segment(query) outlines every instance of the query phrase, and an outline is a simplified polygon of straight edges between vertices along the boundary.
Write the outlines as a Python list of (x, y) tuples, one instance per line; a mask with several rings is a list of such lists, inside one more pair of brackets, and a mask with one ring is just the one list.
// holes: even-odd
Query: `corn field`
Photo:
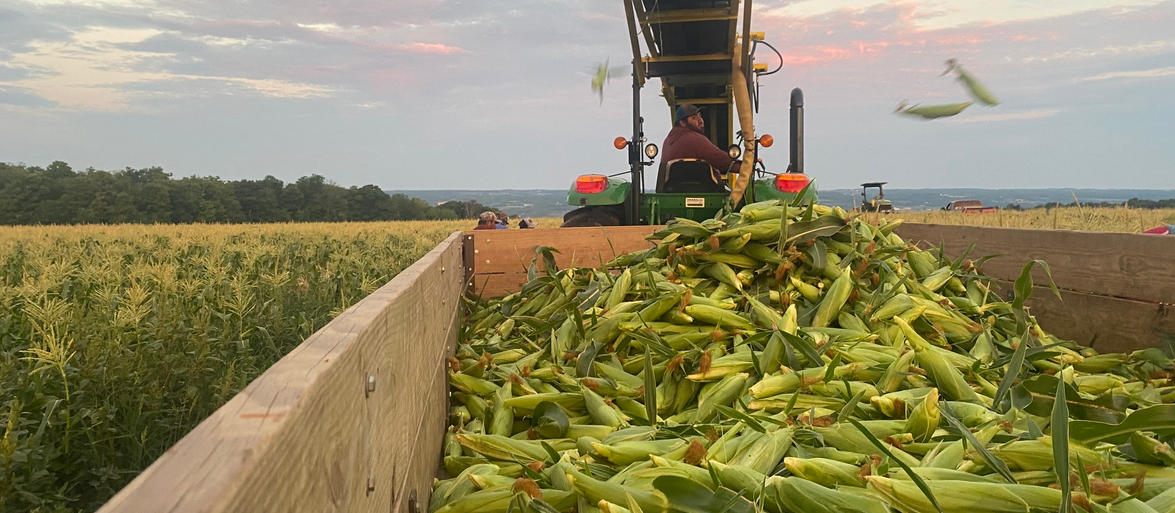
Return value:
[(891, 214), (865, 214), (870, 218), (878, 217), (899, 218), (907, 222), (918, 223), (1025, 228), (1137, 233), (1163, 225), (1175, 224), (1175, 209), (1133, 209), (1124, 207), (1108, 208), (1061, 207), (1048, 209), (1033, 209), (1021, 211), (1005, 210), (984, 214), (941, 211), (902, 211)]
[(42, 227), (0, 228), (0, 494), (0, 511), (93, 511), (200, 422), (291, 349), (338, 314), (403, 270), (453, 231), (472, 228), (469, 221), (330, 224)]

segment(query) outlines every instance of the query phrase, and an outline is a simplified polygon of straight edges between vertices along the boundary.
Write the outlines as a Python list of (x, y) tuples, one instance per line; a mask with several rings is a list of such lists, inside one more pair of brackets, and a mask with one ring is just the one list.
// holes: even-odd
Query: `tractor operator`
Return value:
[(658, 172), (658, 192), (664, 186), (667, 163), (679, 159), (697, 159), (706, 161), (719, 175), (724, 176), (732, 169), (737, 169), (741, 162), (731, 158), (727, 152), (717, 147), (704, 133), (704, 121), (700, 108), (688, 103), (677, 107), (675, 114), (675, 124), (667, 136), (662, 147), (662, 158)]

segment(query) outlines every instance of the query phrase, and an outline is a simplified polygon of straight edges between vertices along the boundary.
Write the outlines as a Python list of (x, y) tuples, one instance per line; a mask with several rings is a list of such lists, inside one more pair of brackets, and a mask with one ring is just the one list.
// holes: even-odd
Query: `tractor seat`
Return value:
[(668, 162), (665, 166), (663, 175), (658, 178), (657, 193), (721, 193), (726, 192), (725, 186), (717, 180), (710, 164), (704, 160), (694, 159), (678, 159)]

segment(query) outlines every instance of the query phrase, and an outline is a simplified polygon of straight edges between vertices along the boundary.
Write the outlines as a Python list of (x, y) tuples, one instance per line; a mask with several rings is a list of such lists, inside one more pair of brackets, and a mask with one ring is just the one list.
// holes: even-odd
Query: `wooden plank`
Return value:
[[(1061, 290), (1062, 299), (1058, 300), (1047, 286), (1036, 286), (1028, 302), (1030, 312), (1045, 331), (1064, 339), (1071, 340), (1086, 346), (1091, 345), (1100, 352), (1128, 352), (1148, 347), (1158, 347), (1164, 331), (1175, 334), (1175, 307), (1158, 303), (1146, 302)], [(1001, 296), (1012, 289), (1014, 282), (997, 280)]]
[[(412, 493), (426, 506), (432, 478), (437, 469), (446, 420), (447, 382), (443, 363), (454, 347), (464, 281), (461, 233), (456, 233), (376, 292), (360, 301), (305, 341), (197, 427), (103, 507), (101, 512), (344, 511), (377, 512), (402, 511)], [(368, 392), (368, 376), (374, 377), (374, 390)]]
[(623, 227), (596, 227), (516, 230), (483, 230), (466, 232), (465, 236), (472, 236), (473, 248), (473, 269), (476, 274), (511, 273), (525, 272), (535, 257), (534, 248), (538, 246), (551, 246), (560, 250), (555, 256), (560, 269), (572, 266), (585, 267), (596, 267), (618, 255), (651, 247), (653, 243), (643, 240), (660, 226), (628, 226)]
[[(976, 245), (970, 256), (976, 258), (985, 255), (1003, 255), (987, 262), (983, 267), (984, 272), (995, 278), (1013, 280), (1018, 276), (1027, 262), (1034, 259), (1044, 260), (1048, 263), (1057, 286), (1064, 289), (1112, 296), (1170, 303), (1175, 303), (1175, 237), (1158, 235), (958, 226), (908, 223), (898, 227), (896, 231), (903, 239), (912, 242), (920, 241), (933, 245), (943, 243), (948, 256), (957, 257), (974, 241)], [(1041, 270), (1033, 273), (1038, 284), (1047, 278)]]
[(468, 291), (473, 294), (488, 298), (502, 297), (518, 291), (528, 281), (526, 273), (499, 273), (495, 274), (475, 274), (468, 283)]

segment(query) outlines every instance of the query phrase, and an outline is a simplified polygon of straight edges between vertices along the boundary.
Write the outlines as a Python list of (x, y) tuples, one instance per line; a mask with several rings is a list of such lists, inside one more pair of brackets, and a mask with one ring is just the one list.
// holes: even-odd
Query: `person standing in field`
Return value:
[(479, 223), (473, 230), (492, 230), (497, 228), (497, 218), (495, 212), (487, 211), (479, 215)]
[(509, 227), (508, 223), (509, 219), (508, 215), (503, 212), (498, 212), (496, 215), (496, 229), (508, 229)]

